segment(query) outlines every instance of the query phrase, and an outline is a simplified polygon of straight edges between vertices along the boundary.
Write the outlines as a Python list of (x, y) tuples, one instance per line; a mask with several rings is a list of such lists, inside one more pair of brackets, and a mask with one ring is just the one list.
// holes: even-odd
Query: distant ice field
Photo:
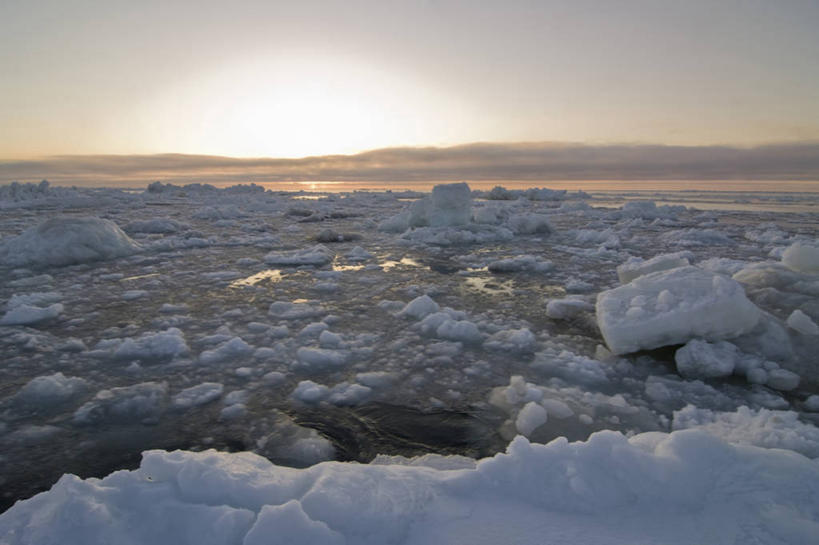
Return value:
[[(496, 536), (495, 542), (537, 543), (539, 513), (547, 512), (566, 537), (585, 525), (584, 539), (601, 542), (605, 516), (583, 523), (590, 514), (613, 513), (634, 501), (647, 507), (666, 488), (678, 495), (657, 507), (681, 528), (698, 526), (675, 518), (679, 507), (709, 496), (704, 475), (712, 462), (726, 478), (725, 518), (741, 512), (742, 478), (763, 491), (749, 502), (769, 543), (796, 543), (811, 532), (819, 509), (819, 363), (819, 217), (817, 192), (719, 192), (627, 189), (618, 194), (591, 189), (449, 184), (419, 191), (286, 192), (250, 185), (223, 187), (155, 183), (138, 191), (25, 184), (0, 186), (0, 490), (3, 508), (52, 487), (65, 472), (87, 479), (141, 466), (138, 472), (114, 474), (102, 483), (65, 477), (57, 487), (0, 515), (0, 543), (46, 542), (59, 528), (59, 513), (86, 509), (68, 501), (84, 494), (110, 509), (114, 540), (125, 513), (164, 516), (127, 500), (132, 492), (150, 502), (145, 476), (158, 481), (190, 525), (213, 516), (196, 508), (224, 505), (224, 543), (260, 543), (266, 526), (294, 532), (305, 543), (457, 543), (441, 536), (481, 534), (457, 523), (470, 510), (521, 522), (519, 536)], [(339, 510), (358, 479), (380, 481), (411, 523), (397, 524), (373, 501), (369, 518), (353, 528)], [(674, 541), (661, 527), (628, 510), (628, 521), (609, 542)], [(419, 514), (433, 496), (443, 510), (425, 527)], [(653, 476), (650, 483), (625, 492), (622, 486), (643, 469)], [(717, 524), (721, 542), (756, 532)], [(203, 471), (202, 489), (186, 489), (189, 472)], [(544, 487), (530, 487), (522, 475), (539, 470)], [(599, 474), (596, 459), (617, 469), (616, 478)], [(782, 473), (784, 489), (754, 467)], [(686, 478), (668, 480), (667, 470), (679, 462)], [(229, 497), (213, 497), (227, 481), (238, 483)], [(561, 498), (570, 500), (570, 519), (559, 517)], [(493, 509), (490, 491), (505, 499), (502, 510)], [(279, 494), (267, 480), (291, 483)], [(89, 510), (88, 528), (105, 521)], [(54, 513), (50, 526), (33, 513)], [(490, 494), (469, 504), (471, 493)], [(324, 461), (374, 463), (320, 465)]]

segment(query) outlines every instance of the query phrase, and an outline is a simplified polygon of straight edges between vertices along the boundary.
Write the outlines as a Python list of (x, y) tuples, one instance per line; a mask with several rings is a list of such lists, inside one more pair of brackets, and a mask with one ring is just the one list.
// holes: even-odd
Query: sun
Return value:
[(448, 135), (447, 128), (439, 126), (444, 113), (458, 107), (450, 97), (430, 86), (380, 68), (342, 58), (298, 58), (259, 59), (233, 63), (192, 79), (161, 95), (151, 105), (148, 115), (164, 128), (153, 130), (160, 148), (195, 153), (249, 157), (297, 157), (351, 153), (383, 147), (429, 143), (431, 134)]

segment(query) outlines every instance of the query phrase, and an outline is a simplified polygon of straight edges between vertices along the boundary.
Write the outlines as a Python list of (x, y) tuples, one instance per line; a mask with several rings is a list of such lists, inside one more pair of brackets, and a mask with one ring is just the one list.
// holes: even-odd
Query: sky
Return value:
[(57, 155), (149, 155), (166, 153), (237, 157), (293, 158), (358, 153), (382, 148), (449, 147), (479, 142), (504, 144), (537, 143), (582, 145), (601, 150), (610, 146), (733, 147), (817, 144), (819, 138), (819, 7), (817, 0), (557, 1), (416, 0), (408, 1), (151, 1), (4, 0), (0, 6), (0, 160), (17, 164)]

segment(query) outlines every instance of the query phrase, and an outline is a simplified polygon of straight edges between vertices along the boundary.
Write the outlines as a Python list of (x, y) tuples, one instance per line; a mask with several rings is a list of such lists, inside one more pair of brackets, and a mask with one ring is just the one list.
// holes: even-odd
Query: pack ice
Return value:
[(692, 266), (686, 266), (664, 271), (653, 272), (637, 278), (628, 284), (600, 293), (597, 298), (596, 309), (599, 328), (610, 350), (617, 355), (669, 345), (683, 344), (693, 338), (717, 341), (737, 337), (752, 330), (761, 317), (761, 312), (746, 296), (742, 287), (735, 280)]

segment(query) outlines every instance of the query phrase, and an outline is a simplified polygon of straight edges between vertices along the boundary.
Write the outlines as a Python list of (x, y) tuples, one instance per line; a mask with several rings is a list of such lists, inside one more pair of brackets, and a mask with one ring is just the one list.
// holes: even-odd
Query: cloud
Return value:
[(335, 155), (290, 159), (249, 159), (185, 154), (55, 156), (36, 160), (0, 161), (0, 183), (47, 180), (62, 185), (140, 185), (157, 180), (174, 183), (335, 181), (390, 182), (470, 180), (528, 180), (537, 181), (560, 180), (718, 180), (737, 179), (760, 180), (819, 180), (819, 143), (778, 144), (745, 148), (722, 146), (595, 145), (557, 143), (476, 143), (452, 147), (386, 148), (350, 155)]

